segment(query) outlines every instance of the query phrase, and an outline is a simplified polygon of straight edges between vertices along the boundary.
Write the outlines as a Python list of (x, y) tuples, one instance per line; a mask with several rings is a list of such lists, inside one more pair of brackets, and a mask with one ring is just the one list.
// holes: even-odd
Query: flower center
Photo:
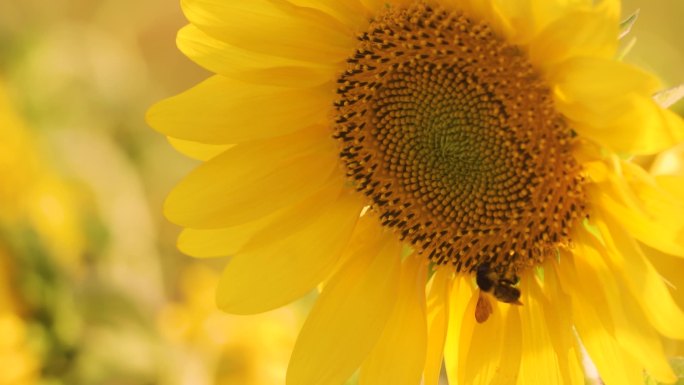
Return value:
[(355, 188), (369, 197), (382, 222), (436, 264), (454, 264), (457, 271), (475, 272), (480, 265), (504, 275), (514, 275), (518, 270), (536, 265), (569, 240), (570, 228), (584, 216), (584, 197), (579, 165), (571, 154), (573, 132), (554, 107), (550, 92), (521, 49), (504, 41), (486, 24), (476, 22), (459, 12), (432, 8), (420, 2), (406, 9), (389, 9), (370, 24), (369, 31), (360, 35), (358, 49), (348, 60), (348, 68), (339, 78), (334, 133), (341, 146), (340, 157)]

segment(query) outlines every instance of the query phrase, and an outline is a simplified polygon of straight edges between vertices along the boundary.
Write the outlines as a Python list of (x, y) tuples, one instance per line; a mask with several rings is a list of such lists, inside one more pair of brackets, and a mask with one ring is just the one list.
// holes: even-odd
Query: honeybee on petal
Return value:
[(493, 305), (490, 301), (490, 295), (501, 302), (518, 305), (523, 305), (519, 299), (521, 295), (520, 290), (514, 286), (518, 283), (519, 279), (514, 273), (503, 273), (494, 269), (487, 263), (483, 263), (478, 266), (476, 273), (476, 282), (480, 290), (475, 312), (475, 318), (478, 323), (482, 323), (486, 321), (493, 311)]

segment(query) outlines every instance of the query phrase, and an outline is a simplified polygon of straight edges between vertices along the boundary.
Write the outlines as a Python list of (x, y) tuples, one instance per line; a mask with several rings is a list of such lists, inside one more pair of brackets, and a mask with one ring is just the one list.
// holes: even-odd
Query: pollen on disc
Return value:
[(334, 136), (340, 144), (340, 156), (348, 176), (358, 191), (365, 193), (384, 225), (394, 230), (398, 236), (435, 263), (454, 265), (458, 271), (474, 271), (477, 265), (485, 262), (494, 267), (515, 271), (538, 263), (560, 244), (569, 242), (569, 231), (584, 215), (584, 196), (579, 166), (571, 153), (573, 132), (555, 108), (548, 88), (528, 60), (524, 51), (501, 38), (489, 27), (457, 11), (438, 9), (419, 3), (404, 9), (391, 8), (371, 23), (369, 30), (359, 36), (357, 50), (348, 60), (347, 69), (338, 79), (338, 99), (335, 104)]

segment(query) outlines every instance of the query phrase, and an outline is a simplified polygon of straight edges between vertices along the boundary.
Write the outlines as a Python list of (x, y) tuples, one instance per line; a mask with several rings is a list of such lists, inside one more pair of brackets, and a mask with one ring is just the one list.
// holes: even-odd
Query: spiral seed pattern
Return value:
[(334, 136), (340, 143), (340, 157), (355, 188), (370, 198), (371, 208), (377, 212), (383, 224), (437, 264), (451, 263), (460, 271), (472, 272), (484, 262), (501, 271), (515, 272), (539, 263), (558, 247), (569, 242), (570, 228), (585, 216), (581, 169), (571, 153), (574, 135), (564, 118), (555, 110), (549, 89), (527, 58), (523, 49), (506, 43), (486, 24), (476, 22), (459, 11), (432, 8), (421, 2), (405, 9), (388, 9), (383, 16), (372, 22), (369, 31), (360, 35), (358, 49), (348, 60), (348, 68), (338, 79), (338, 99), (335, 104)]

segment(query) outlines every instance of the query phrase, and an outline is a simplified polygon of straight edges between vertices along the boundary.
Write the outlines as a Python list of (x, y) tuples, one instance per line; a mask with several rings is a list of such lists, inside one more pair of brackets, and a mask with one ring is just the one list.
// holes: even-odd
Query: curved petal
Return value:
[[(633, 66), (612, 60), (593, 57), (576, 57), (565, 61), (553, 72), (550, 80), (555, 84), (559, 105), (574, 113), (572, 117), (583, 118), (582, 112), (586, 112), (587, 116), (592, 117), (596, 110), (592, 110), (593, 104), (598, 101), (602, 105), (594, 107), (607, 109), (617, 104), (621, 96), (632, 93), (649, 96), (658, 90), (660, 86), (658, 80), (649, 74)], [(573, 110), (573, 103), (577, 103), (577, 107)], [(613, 117), (602, 119), (607, 121)]]
[(165, 203), (165, 212), (168, 220), (183, 226), (200, 229), (217, 228), (234, 226), (254, 220), (280, 209), (296, 203), (315, 193), (326, 183), (337, 166), (335, 144), (322, 130), (297, 133), (287, 137), (238, 145), (194, 170), (171, 191)]
[(266, 226), (276, 218), (280, 212), (274, 214), (268, 215), (262, 218), (240, 225), (226, 228), (210, 229), (192, 229), (186, 228), (180, 234), (177, 241), (177, 246), (180, 251), (188, 255), (199, 258), (208, 258), (234, 255), (240, 250), (255, 233)]
[(183, 140), (171, 137), (166, 138), (173, 148), (182, 154), (190, 158), (198, 160), (206, 161), (224, 152), (234, 146), (230, 144), (226, 145), (215, 145)]
[(556, 67), (550, 77), (558, 110), (570, 119), (573, 128), (580, 134), (618, 152), (634, 154), (651, 154), (673, 146), (684, 140), (684, 121), (671, 111), (660, 108), (650, 96), (660, 87), (657, 80), (639, 69), (616, 61), (587, 57), (568, 60)]
[(576, 11), (565, 14), (549, 25), (532, 40), (529, 50), (530, 54), (530, 60), (537, 66), (547, 70), (553, 65), (573, 57), (584, 56), (594, 56), (604, 58), (612, 58), (617, 48), (618, 25), (614, 16), (603, 12), (589, 11)]
[(443, 360), (445, 343), (450, 310), (449, 301), (449, 295), (452, 283), (452, 270), (448, 268), (438, 268), (433, 276), (428, 295), (427, 302), (428, 336), (427, 344), (426, 361), (424, 372), (424, 385), (438, 385)]
[(210, 0), (182, 0), (181, 4), (184, 12), (189, 21), (208, 34), (231, 45), (279, 57), (316, 63), (329, 64), (341, 62), (353, 51), (356, 41), (352, 30), (333, 17), (317, 9), (296, 6), (286, 0), (234, 0), (230, 1)]
[(301, 6), (310, 7), (324, 12), (330, 15), (352, 30), (356, 31), (365, 30), (372, 15), (368, 9), (362, 4), (360, 0), (347, 0), (343, 1), (335, 0), (290, 0), (291, 3)]
[(337, 67), (318, 66), (309, 63), (281, 58), (276, 58), (263, 54), (233, 46), (208, 35), (194, 25), (188, 25), (179, 31), (177, 39), (177, 45), (184, 54), (199, 65), (215, 73), (243, 82), (259, 84), (298, 88), (313, 87), (332, 80), (336, 77)]
[(599, 213), (595, 217), (594, 223), (600, 231), (602, 240), (605, 244), (606, 254), (615, 267), (625, 278), (625, 285), (640, 304), (646, 316), (654, 327), (665, 336), (676, 339), (684, 339), (684, 315), (684, 311), (678, 307), (661, 277), (639, 248), (635, 240), (628, 236), (619, 224)]
[[(657, 175), (656, 178), (662, 178), (666, 181), (662, 185), (665, 187), (676, 187), (670, 191), (676, 193), (684, 201), (684, 182), (681, 181), (684, 179), (684, 141), (678, 145), (668, 150), (659, 153), (654, 160), (649, 171), (652, 175)], [(676, 178), (672, 181), (680, 180), (673, 185), (667, 179), (671, 178)]]
[(574, 260), (578, 275), (582, 277), (585, 295), (591, 295), (597, 313), (607, 327), (607, 331), (615, 340), (621, 349), (639, 362), (643, 367), (657, 378), (666, 382), (676, 379), (665, 357), (659, 337), (652, 326), (645, 317), (644, 311), (639, 306), (632, 296), (639, 296), (633, 292), (631, 296), (622, 294), (631, 291), (627, 282), (622, 278), (619, 266), (610, 265), (605, 263), (610, 259), (598, 240), (588, 233), (578, 234), (577, 239), (579, 246)]
[(506, 320), (509, 308), (500, 306), (496, 303), (492, 306), (493, 311), (487, 320), (482, 323), (476, 323), (475, 310), (480, 294), (480, 289), (472, 290), (472, 277), (462, 275), (457, 278), (457, 282), (451, 295), (452, 301), (450, 319), (445, 350), (445, 364), (450, 383), (465, 384), (488, 384), (496, 377), (500, 367), (500, 359), (502, 354)]
[(425, 290), (427, 272), (424, 259), (419, 256), (413, 255), (406, 258), (402, 264), (402, 270), (399, 284), (398, 299), (394, 309), (380, 338), (368, 357), (361, 366), (359, 384), (364, 385), (414, 385), (420, 383), (421, 376), (424, 365), (427, 346), (427, 336)]
[[(335, 266), (355, 227), (363, 203), (354, 191), (347, 189), (340, 195), (341, 184), (337, 183), (321, 191), (317, 196), (302, 203), (287, 211), (258, 232), (230, 262), (225, 269), (219, 283), (217, 291), (217, 306), (227, 312), (235, 314), (254, 314), (270, 310), (286, 304), (304, 295), (329, 276)], [(256, 242), (257, 237), (262, 241)]]
[(499, 367), (499, 359), (502, 353), (504, 334), (504, 319), (499, 303), (493, 303), (493, 311), (488, 320), (482, 323), (476, 323), (474, 316), (478, 295), (474, 294), (465, 311), (462, 329), (460, 331), (460, 357), (463, 357), (460, 367), (464, 384), (482, 385), (489, 384), (496, 375)]
[(652, 247), (673, 255), (684, 257), (684, 227), (681, 222), (681, 214), (684, 210), (684, 202), (679, 197), (676, 186), (669, 185), (659, 186), (658, 181), (638, 166), (624, 161), (613, 160), (611, 163), (593, 162), (588, 169), (591, 177), (596, 179), (596, 185), (588, 187), (587, 191), (590, 202), (594, 210), (599, 210), (607, 217), (620, 224), (634, 237), (640, 241)]
[(563, 291), (557, 272), (559, 261), (553, 258), (548, 258), (544, 265), (544, 276), (542, 289), (548, 299), (544, 305), (544, 313), (552, 343), (557, 356), (561, 376), (563, 384), (585, 384), (585, 377), (582, 362), (582, 353), (574, 329), (572, 318), (571, 300), (569, 294)]
[[(662, 276), (673, 298), (681, 310), (684, 309), (684, 275), (680, 272), (684, 271), (684, 259), (671, 256), (642, 244), (640, 244), (644, 254)], [(673, 339), (664, 339), (663, 343), (663, 347), (667, 356), (671, 357), (676, 356), (684, 356), (684, 341)]]
[(487, 18), (486, 11), (484, 15), (496, 29), (504, 34), (509, 42), (520, 45), (527, 45), (548, 25), (564, 15), (581, 9), (587, 11), (591, 9), (591, 1), (585, 0), (521, 0), (517, 1), (495, 0), (486, 1), (468, 0), (472, 8), (481, 9), (487, 6), (479, 3), (491, 3), (495, 18)]
[(462, 336), (461, 331), (465, 324), (470, 328), (475, 321), (474, 312), (474, 308), (470, 308), (470, 312), (466, 313), (474, 296), (471, 284), (472, 279), (470, 276), (457, 274), (453, 281), (453, 285), (449, 297), (449, 316), (446, 341), (444, 353), (444, 361), (449, 383), (456, 384), (462, 384), (462, 363), (465, 359), (461, 352)]
[(287, 375), (287, 385), (338, 385), (344, 383), (360, 365), (374, 347), (381, 335), (393, 310), (397, 299), (400, 271), (400, 244), (393, 239), (394, 234), (384, 233), (380, 226), (375, 226), (374, 240), (364, 243), (333, 277), (325, 287), (303, 326), (293, 351)]
[(519, 309), (510, 307), (510, 305), (504, 305), (509, 307), (505, 313), (503, 326), (504, 330), (504, 336), (499, 361), (499, 365), (492, 380), (489, 385), (504, 385), (520, 383), (520, 370), (521, 360), (523, 356), (523, 347), (522, 338), (524, 331), (522, 327)]
[(643, 244), (638, 244), (647, 258), (662, 277), (675, 301), (680, 309), (684, 309), (684, 273), (684, 259), (673, 256), (649, 247)]
[(149, 125), (156, 130), (169, 136), (190, 141), (221, 145), (230, 144), (284, 135), (320, 122), (325, 122), (334, 96), (329, 87), (303, 88), (294, 89), (241, 82), (220, 76), (214, 76), (180, 94), (157, 103), (148, 110), (146, 118)]
[(565, 338), (572, 329), (569, 319), (559, 318), (551, 308), (554, 307), (543, 293), (536, 278), (534, 271), (528, 271), (521, 279), (522, 301), (524, 305), (520, 307), (522, 330), (522, 355), (520, 363), (520, 377), (517, 383), (524, 384), (582, 384), (584, 380), (576, 355), (572, 356), (575, 343)]
[(495, 13), (499, 16), (501, 24), (501, 30), (505, 35), (507, 41), (514, 44), (523, 45), (527, 44), (532, 38), (539, 27), (533, 13), (532, 0), (507, 1), (505, 0), (491, 0)]
[[(586, 280), (578, 268), (576, 271), (572, 255), (568, 252), (562, 252), (561, 261), (557, 269), (563, 291), (573, 293), (570, 297), (574, 326), (581, 340), (604, 381), (608, 384), (618, 384), (635, 385), (642, 384), (642, 366), (633, 358), (626, 354), (612, 334), (614, 329), (612, 321), (610, 317), (608, 304), (603, 296), (603, 285), (595, 286), (595, 280)], [(584, 273), (596, 271), (582, 268)], [(577, 262), (583, 261), (577, 258)]]

